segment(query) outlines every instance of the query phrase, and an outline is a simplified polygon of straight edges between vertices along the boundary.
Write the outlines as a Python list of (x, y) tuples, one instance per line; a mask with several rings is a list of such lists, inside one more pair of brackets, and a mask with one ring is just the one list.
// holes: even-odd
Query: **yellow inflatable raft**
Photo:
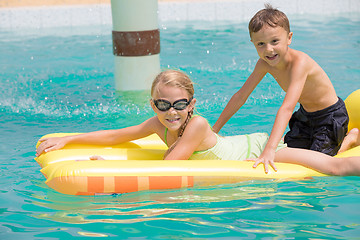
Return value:
[[(198, 186), (207, 186), (240, 182), (245, 180), (258, 179), (301, 179), (324, 175), (315, 171), (298, 165), (281, 163), (277, 163), (278, 172), (270, 171), (266, 175), (262, 167), (252, 168), (253, 162), (226, 160), (161, 160), (167, 147), (158, 136), (152, 135), (145, 138), (113, 146), (75, 145), (69, 145), (62, 149), (43, 154), (35, 159), (42, 168), (41, 171), (47, 179), (46, 184), (55, 190), (64, 194), (81, 195), (124, 193), (145, 190), (184, 188)], [(360, 90), (357, 90), (345, 100), (350, 116), (350, 126), (360, 128)], [(341, 156), (360, 156), (360, 146), (341, 154)], [(77, 133), (57, 133), (44, 136), (45, 137), (63, 136)], [(89, 156), (99, 155), (107, 160), (89, 160)]]

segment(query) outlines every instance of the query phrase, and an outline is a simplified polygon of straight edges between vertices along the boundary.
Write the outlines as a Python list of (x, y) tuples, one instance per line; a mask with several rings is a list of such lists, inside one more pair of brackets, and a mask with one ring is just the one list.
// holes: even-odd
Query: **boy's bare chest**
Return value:
[(269, 72), (273, 77), (282, 89), (286, 92), (289, 86), (290, 82), (290, 74), (277, 72), (276, 71), (273, 71)]

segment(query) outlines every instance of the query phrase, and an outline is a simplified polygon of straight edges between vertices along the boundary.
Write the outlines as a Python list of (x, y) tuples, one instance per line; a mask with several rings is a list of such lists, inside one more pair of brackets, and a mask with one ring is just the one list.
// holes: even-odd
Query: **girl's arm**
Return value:
[(216, 122), (213, 126), (213, 131), (218, 133), (225, 124), (243, 105), (245, 103), (249, 96), (255, 88), (265, 75), (267, 72), (263, 60), (259, 59), (252, 74), (250, 75), (244, 84), (232, 97)]
[(182, 137), (178, 139), (178, 141), (173, 149), (165, 158), (165, 160), (185, 160), (189, 159), (192, 154), (196, 151), (201, 150), (206, 150), (212, 147), (216, 144), (216, 137), (214, 133), (208, 123), (207, 120), (200, 116), (196, 116), (191, 119), (186, 127)]
[(113, 145), (137, 139), (148, 136), (156, 131), (156, 126), (158, 121), (157, 116), (149, 119), (138, 125), (133, 126), (125, 128), (113, 130), (106, 130), (98, 131), (75, 135), (61, 137), (45, 138), (38, 140), (42, 143), (37, 147), (36, 156), (38, 156), (45, 152), (51, 151), (63, 148), (66, 145), (70, 143), (83, 144)]

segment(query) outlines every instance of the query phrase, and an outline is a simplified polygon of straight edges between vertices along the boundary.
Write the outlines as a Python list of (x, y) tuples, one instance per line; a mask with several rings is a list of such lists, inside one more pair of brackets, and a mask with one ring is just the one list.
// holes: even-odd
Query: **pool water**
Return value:
[[(103, 237), (111, 237), (117, 239), (232, 239), (236, 238), (251, 239), (335, 238), (344, 239), (357, 239), (360, 235), (360, 177), (322, 177), (306, 180), (278, 181), (249, 181), (236, 184), (213, 187), (158, 191), (148, 191), (108, 196), (73, 196), (60, 194), (46, 186), (38, 164), (33, 160), (36, 142), (42, 135), (55, 132), (83, 132), (124, 127), (140, 123), (153, 115), (147, 92), (114, 92), (111, 26), (93, 26), (82, 28), (70, 28), (15, 31), (0, 29), (0, 162), (0, 239), (65, 239)], [(249, 39), (246, 23), (222, 22), (196, 22), (176, 23), (166, 22), (161, 24), (161, 67), (180, 69), (188, 73), (196, 84), (197, 111), (204, 116), (213, 124), (232, 95), (244, 82), (251, 72), (257, 60), (257, 54)], [(290, 18), (294, 35), (291, 47), (306, 52), (320, 64), (328, 74), (334, 85), (339, 96), (345, 99), (352, 91), (360, 88), (360, 17), (356, 15), (331, 18), (308, 16)], [(285, 94), (271, 77), (267, 75), (243, 107), (222, 129), (221, 134), (228, 135), (258, 132), (270, 132), (277, 111)]]

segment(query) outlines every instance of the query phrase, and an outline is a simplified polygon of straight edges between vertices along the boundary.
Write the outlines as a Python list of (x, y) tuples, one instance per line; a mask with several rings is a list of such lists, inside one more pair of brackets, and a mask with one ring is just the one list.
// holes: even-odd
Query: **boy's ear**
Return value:
[(289, 32), (288, 37), (288, 45), (290, 45), (292, 41), (293, 32)]
[(248, 35), (250, 35), (250, 41), (253, 42), (252, 37), (252, 32)]

